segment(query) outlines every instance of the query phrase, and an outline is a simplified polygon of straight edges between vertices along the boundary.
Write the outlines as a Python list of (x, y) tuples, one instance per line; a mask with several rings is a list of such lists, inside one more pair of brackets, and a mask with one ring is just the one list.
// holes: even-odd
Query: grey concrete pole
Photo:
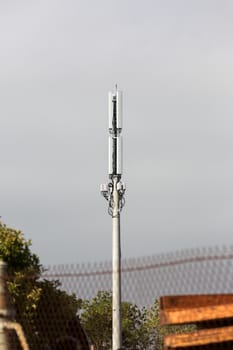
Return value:
[(114, 175), (113, 180), (113, 201), (112, 224), (112, 350), (116, 350), (120, 349), (122, 344), (121, 335), (121, 266), (120, 231), (120, 220), (119, 199), (119, 195), (117, 187), (118, 177)]

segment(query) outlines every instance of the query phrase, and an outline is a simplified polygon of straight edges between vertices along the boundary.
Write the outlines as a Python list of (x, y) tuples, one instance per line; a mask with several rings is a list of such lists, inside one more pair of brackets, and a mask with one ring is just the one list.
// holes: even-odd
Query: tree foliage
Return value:
[[(90, 340), (95, 346), (95, 348), (99, 350), (110, 349), (112, 345), (112, 294), (108, 291), (99, 291), (94, 298), (83, 303), (83, 311), (81, 315), (81, 322)], [(122, 302), (122, 339), (123, 347), (130, 350), (137, 349), (145, 349), (149, 340), (144, 326), (146, 311), (143, 307), (141, 310), (138, 306), (128, 302)]]
[(61, 290), (59, 281), (41, 279), (43, 268), (39, 261), (39, 257), (31, 251), (31, 241), (25, 239), (22, 232), (8, 227), (0, 222), (0, 258), (8, 264), (8, 288), (11, 295), (16, 313), (16, 320), (22, 325), (31, 349), (37, 350), (44, 349), (46, 345), (51, 344), (57, 338), (66, 335), (66, 326), (68, 322), (76, 318), (77, 312), (81, 305), (81, 300), (77, 299), (75, 295), (69, 295), (64, 291)]
[(40, 274), (42, 266), (40, 264), (39, 259), (37, 255), (31, 252), (31, 241), (25, 239), (23, 233), (19, 230), (13, 229), (8, 227), (4, 224), (0, 222), (0, 258), (8, 264), (8, 272), (15, 275), (18, 273), (23, 274), (21, 273), (27, 274), (31, 273), (36, 274)]
[(87, 300), (82, 304), (83, 311), (81, 315), (81, 322), (91, 342), (98, 350), (103, 349), (109, 349), (111, 346), (111, 335), (112, 331), (111, 324), (112, 326), (111, 307), (111, 296), (109, 292), (105, 291), (99, 291), (96, 297), (91, 300)]

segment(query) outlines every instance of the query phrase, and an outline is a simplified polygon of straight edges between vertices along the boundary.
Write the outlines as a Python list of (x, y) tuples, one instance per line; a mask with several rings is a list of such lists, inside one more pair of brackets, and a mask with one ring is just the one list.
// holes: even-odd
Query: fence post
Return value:
[(10, 339), (9, 333), (10, 332), (5, 329), (5, 325), (6, 321), (11, 320), (15, 315), (15, 313), (12, 305), (10, 301), (10, 297), (8, 291), (6, 283), (7, 269), (7, 264), (1, 260), (0, 261), (0, 349), (3, 350), (13, 350), (13, 339)]

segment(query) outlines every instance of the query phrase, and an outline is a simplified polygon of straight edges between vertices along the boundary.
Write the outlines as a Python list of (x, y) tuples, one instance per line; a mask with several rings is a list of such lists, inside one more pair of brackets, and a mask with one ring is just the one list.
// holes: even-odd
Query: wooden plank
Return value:
[(223, 304), (232, 304), (233, 302), (233, 294), (201, 294), (199, 295), (182, 295), (168, 296), (164, 296), (160, 298), (160, 306), (162, 310), (175, 309), (187, 309), (205, 306), (211, 306)]
[(214, 320), (219, 321), (224, 319), (226, 321), (227, 318), (233, 318), (233, 303), (231, 304), (219, 305), (203, 307), (191, 308), (192, 309), (176, 310), (177, 309), (167, 311), (163, 310), (160, 311), (160, 321), (161, 325), (177, 324), (192, 323), (208, 321)]
[(164, 350), (167, 350), (181, 348), (186, 348), (194, 346), (205, 346), (209, 345), (214, 344), (233, 341), (233, 326), (229, 326), (227, 327), (217, 328), (197, 331), (189, 333), (168, 335), (164, 337)]

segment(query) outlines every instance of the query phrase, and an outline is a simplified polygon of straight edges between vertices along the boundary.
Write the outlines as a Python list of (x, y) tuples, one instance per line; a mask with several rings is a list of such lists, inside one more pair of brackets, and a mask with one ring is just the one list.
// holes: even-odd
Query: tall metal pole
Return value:
[(121, 349), (122, 345), (121, 316), (121, 256), (120, 233), (120, 214), (125, 202), (124, 198), (125, 186), (121, 181), (122, 169), (121, 142), (122, 120), (122, 93), (116, 89), (114, 93), (110, 92), (109, 95), (109, 183), (101, 185), (101, 193), (107, 200), (109, 204), (108, 212), (112, 217), (112, 350), (117, 350)]
[(121, 342), (122, 341), (121, 336), (121, 263), (120, 230), (120, 223), (119, 200), (119, 196), (117, 188), (118, 178), (113, 176), (113, 202), (112, 225), (112, 349), (116, 350), (120, 349), (122, 345)]

